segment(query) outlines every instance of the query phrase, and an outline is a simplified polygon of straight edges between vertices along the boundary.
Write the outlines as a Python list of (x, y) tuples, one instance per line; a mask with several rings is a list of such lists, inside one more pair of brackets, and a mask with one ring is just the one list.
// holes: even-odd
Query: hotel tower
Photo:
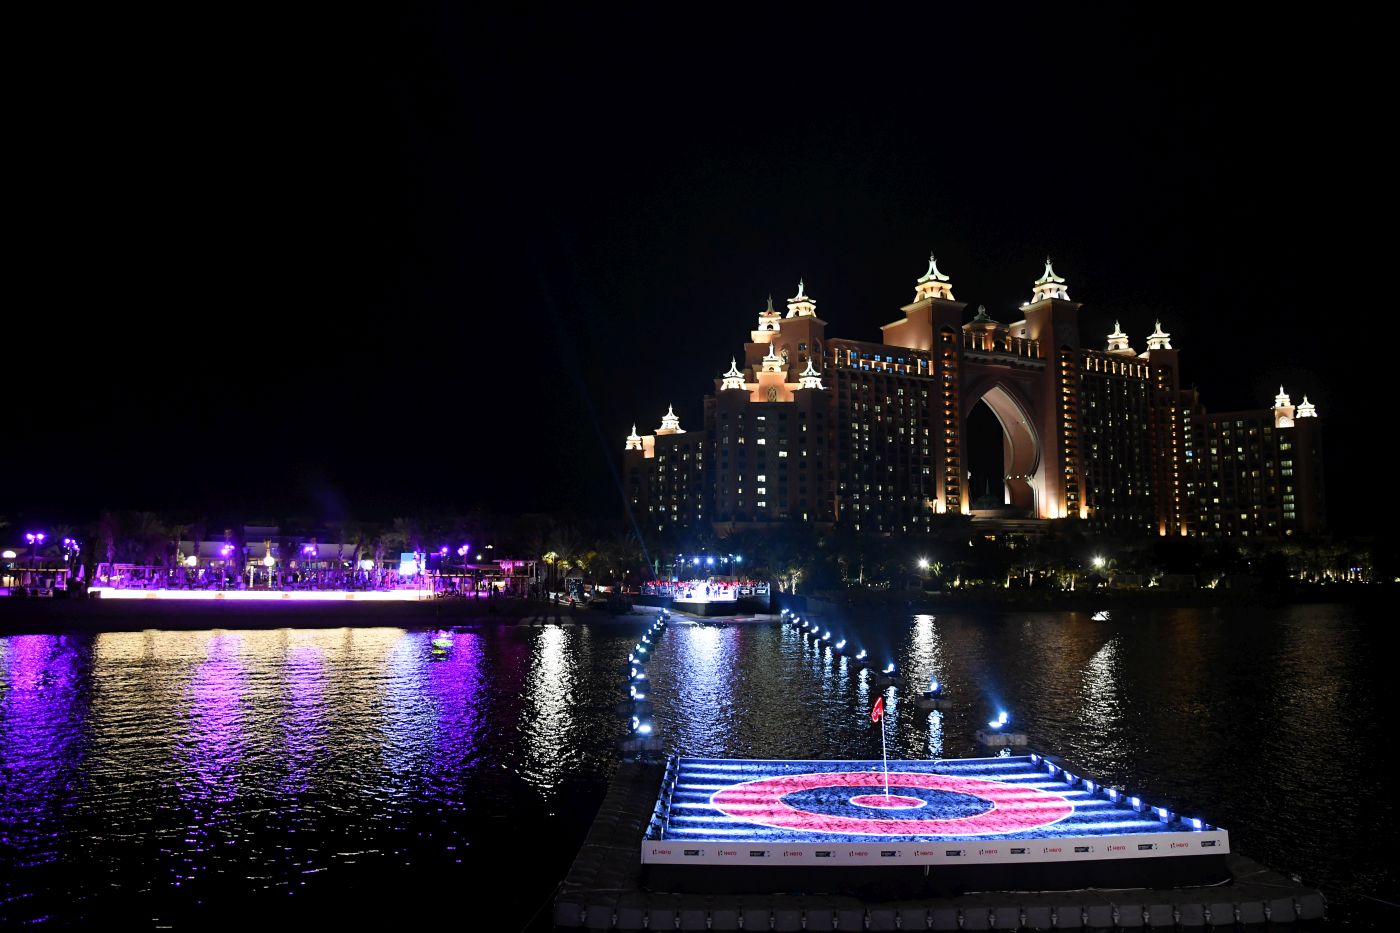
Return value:
[[(1031, 532), (1053, 520), (1083, 521), (1094, 530), (1163, 535), (1282, 537), (1321, 530), (1325, 523), (1319, 413), (1306, 397), (1296, 407), (1281, 386), (1272, 408), (1208, 414), (1193, 389), (1182, 389), (1178, 353), (1159, 320), (1140, 353), (1117, 323), (1100, 350), (1081, 344), (1078, 304), (1048, 259), (1016, 321), (995, 321), (982, 306), (970, 317), (932, 256), (901, 318), (883, 326), (879, 343), (832, 338), (802, 282), (782, 313), (769, 300), (743, 346), (704, 400), (702, 429), (687, 432), (671, 407), (653, 434), (630, 433), (624, 448), (624, 479), (632, 513), (645, 533), (711, 527), (719, 534), (793, 521), (879, 532), (927, 532), (940, 514), (961, 513), (990, 528)], [(980, 401), (986, 403), (1002, 430), (1002, 468), (994, 501), (974, 504), (970, 494), (966, 423)]]

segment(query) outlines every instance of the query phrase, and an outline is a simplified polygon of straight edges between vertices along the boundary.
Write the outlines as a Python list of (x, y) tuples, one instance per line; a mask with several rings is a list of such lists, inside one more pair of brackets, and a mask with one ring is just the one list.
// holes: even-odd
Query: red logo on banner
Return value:
[(878, 722), (882, 719), (884, 712), (883, 696), (878, 697), (871, 712), (871, 722)]

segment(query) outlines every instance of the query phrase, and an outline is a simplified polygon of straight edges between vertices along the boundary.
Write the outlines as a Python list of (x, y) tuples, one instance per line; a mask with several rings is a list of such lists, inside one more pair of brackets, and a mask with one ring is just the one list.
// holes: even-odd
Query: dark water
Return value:
[[(521, 929), (548, 900), (584, 835), (611, 771), (624, 659), (645, 623), (619, 627), (481, 628), (435, 658), (426, 633), (391, 629), (151, 632), (0, 637), (0, 921), (68, 923), (106, 921), (189, 928), (254, 916), (318, 919), (425, 919), (449, 908), (469, 927), (487, 917), (475, 905), (498, 904), (494, 928)], [(906, 619), (837, 632), (896, 663), (919, 684), (936, 673), (958, 704), (946, 717), (918, 712), (901, 689), (886, 690), (891, 757), (973, 755), (972, 731), (1002, 705), (1040, 744), (1094, 775), (1231, 830), (1233, 847), (1325, 889), (1335, 916), (1355, 927), (1400, 923), (1369, 897), (1395, 901), (1397, 817), (1379, 736), (1389, 727), (1384, 621), (1345, 607), (1301, 607), (1269, 613), (1173, 611), (1120, 615), (1107, 624), (1068, 614)], [(650, 670), (659, 731), (679, 753), (737, 757), (879, 757), (879, 733), (870, 727), (868, 678), (787, 628), (672, 625), (660, 638)]]

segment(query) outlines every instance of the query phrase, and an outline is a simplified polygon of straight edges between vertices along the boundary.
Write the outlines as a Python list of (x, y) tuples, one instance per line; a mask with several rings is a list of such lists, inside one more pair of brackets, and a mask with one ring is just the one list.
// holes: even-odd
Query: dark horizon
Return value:
[(1267, 407), (1279, 384), (1315, 402), (1324, 420), (1329, 524), (1343, 533), (1380, 527), (1396, 508), (1365, 488), (1358, 438), (1383, 374), (1358, 364), (1354, 347), (1378, 300), (1369, 269), (1382, 267), (1371, 215), (1380, 215), (1379, 62), (1364, 53), (1361, 23), (1308, 24), (1306, 68), (1290, 55), (1301, 43), (1289, 24), (1161, 21), (1146, 12), (1017, 14), (1007, 23), (952, 22), (947, 13), (866, 36), (754, 24), (723, 39), (633, 36), (640, 24), (422, 9), (393, 22), (307, 22), (252, 30), (223, 49), (155, 44), (84, 76), (83, 110), (37, 109), (26, 155), (33, 183), (21, 200), (20, 288), (31, 297), (7, 314), (12, 369), (0, 512), (11, 522), (81, 522), (103, 508), (371, 519), (431, 510), (557, 511), (621, 518), (613, 470), (631, 423), (647, 434), (671, 403), (687, 429), (700, 427), (700, 400), (740, 348), (768, 293), (780, 304), (803, 278), (833, 336), (873, 341), (899, 313), (933, 249), (959, 300), (1009, 321), (1050, 254), (1082, 309), (1081, 332), (1090, 347), (1119, 320), (1137, 347), (1159, 317), (1210, 411)]

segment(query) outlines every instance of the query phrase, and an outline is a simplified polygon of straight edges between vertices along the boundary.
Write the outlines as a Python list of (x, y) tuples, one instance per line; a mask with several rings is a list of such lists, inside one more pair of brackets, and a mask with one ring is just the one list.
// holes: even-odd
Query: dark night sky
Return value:
[(81, 38), (34, 27), (51, 67), (24, 108), (9, 297), (4, 314), (6, 437), (0, 462), (0, 512), (14, 523), (88, 519), (101, 507), (373, 518), (430, 508), (555, 509), (618, 514), (610, 467), (633, 420), (649, 432), (672, 401), (684, 424), (699, 427), (701, 397), (741, 345), (768, 292), (781, 302), (803, 276), (831, 335), (871, 340), (900, 313), (932, 247), (961, 299), (1010, 321), (1049, 252), (1083, 309), (1082, 332), (1096, 342), (1118, 317), (1138, 348), (1159, 315), (1211, 409), (1265, 406), (1282, 380), (1298, 401), (1306, 391), (1327, 418), (1329, 489), (1334, 525), (1357, 526), (1378, 507), (1362, 476), (1362, 426), (1388, 373), (1363, 373), (1357, 359), (1378, 312), (1390, 172), (1384, 172), (1382, 73), (1363, 22), (1176, 21), (1142, 12), (1036, 15), (1007, 8), (988, 21), (957, 21), (932, 6), (927, 14), (878, 24), (798, 22), (638, 20), (428, 11), (386, 21), (278, 20), (90, 23)]

